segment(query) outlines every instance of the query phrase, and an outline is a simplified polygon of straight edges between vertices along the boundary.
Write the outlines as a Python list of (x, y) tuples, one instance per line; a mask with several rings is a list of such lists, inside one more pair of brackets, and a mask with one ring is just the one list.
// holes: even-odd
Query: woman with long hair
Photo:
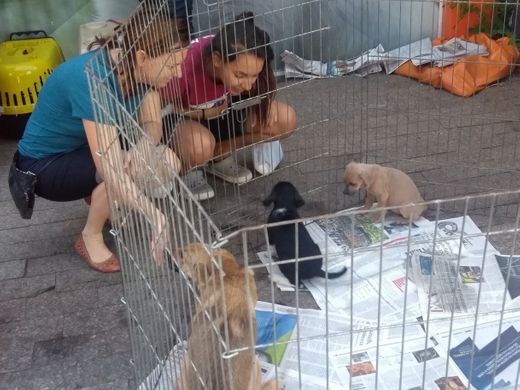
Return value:
[[(164, 121), (169, 128), (172, 146), (182, 162), (184, 173), (213, 159), (213, 164), (206, 167), (206, 171), (224, 180), (234, 183), (244, 183), (252, 178), (252, 173), (246, 168), (238, 165), (235, 158), (229, 156), (234, 149), (256, 143), (288, 137), (296, 127), (296, 115), (294, 109), (286, 104), (274, 99), (276, 81), (272, 67), (274, 56), (268, 33), (256, 26), (252, 12), (246, 12), (224, 26), (213, 36), (199, 38), (192, 42), (182, 65), (182, 78), (174, 78), (162, 92), (164, 101), (175, 107), (173, 117)], [(193, 171), (184, 177), (189, 187), (199, 200), (211, 198), (214, 194), (201, 171)], [(246, 103), (249, 107), (236, 110), (236, 102)]]

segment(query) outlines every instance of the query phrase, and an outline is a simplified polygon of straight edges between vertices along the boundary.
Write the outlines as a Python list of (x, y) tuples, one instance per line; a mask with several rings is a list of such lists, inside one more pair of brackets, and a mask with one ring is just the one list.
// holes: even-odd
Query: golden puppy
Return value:
[[(379, 207), (391, 207), (393, 211), (401, 215), (403, 218), (402, 222), (417, 221), (421, 216), (428, 206), (424, 205), (405, 206), (412, 204), (423, 203), (424, 201), (412, 179), (405, 173), (395, 168), (385, 167), (375, 164), (367, 164), (351, 162), (346, 167), (344, 174), (345, 188), (344, 193), (350, 195), (356, 192), (360, 189), (367, 189), (367, 194), (364, 209), (370, 209), (376, 200)], [(378, 220), (382, 221), (385, 215), (386, 210), (382, 210)]]
[[(188, 342), (188, 351), (182, 364), (180, 374), (177, 380), (177, 390), (217, 389), (252, 390), (276, 389), (276, 380), (269, 381), (262, 388), (260, 362), (254, 351), (250, 348), (226, 359), (222, 358), (224, 349), (215, 331), (214, 326), (225, 341), (227, 331), (230, 349), (246, 348), (256, 341), (256, 325), (255, 308), (257, 301), (256, 285), (253, 272), (245, 272), (244, 268), (238, 264), (231, 253), (223, 249), (209, 249), (217, 263), (221, 261), (223, 274), (223, 286), (219, 271), (209, 255), (208, 248), (201, 244), (195, 243), (177, 251), (177, 258), (182, 269), (190, 278), (199, 292), (200, 302), (192, 319), (192, 330)], [(207, 319), (210, 314), (211, 320)]]

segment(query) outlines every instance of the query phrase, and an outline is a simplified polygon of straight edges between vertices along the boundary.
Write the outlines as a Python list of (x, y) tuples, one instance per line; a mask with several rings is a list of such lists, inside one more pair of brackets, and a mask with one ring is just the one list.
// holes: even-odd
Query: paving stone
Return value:
[(21, 228), (33, 226), (40, 227), (40, 229), (48, 224), (73, 220), (85, 221), (88, 211), (88, 209), (83, 201), (72, 202), (64, 204), (55, 202), (51, 203), (47, 206), (42, 205), (42, 200), (44, 199), (38, 198), (36, 201), (33, 216), (28, 220), (21, 218), (12, 201), (9, 194), (9, 199), (5, 199), (6, 208), (9, 207), (11, 211), (5, 214), (2, 214), (2, 221), (11, 228)]
[(115, 284), (117, 285), (100, 286), (98, 289), (98, 307), (110, 306), (114, 306), (122, 304), (121, 299), (124, 295), (123, 284)]
[(60, 337), (43, 341), (36, 342), (34, 345), (32, 357), (32, 362), (36, 365), (44, 365), (76, 356), (78, 353), (77, 351), (89, 343), (91, 336), (82, 334), (84, 335), (79, 335), (64, 337)]
[(118, 305), (86, 310), (78, 311), (68, 314), (64, 316), (63, 332), (65, 336), (80, 334), (95, 334), (95, 333), (108, 331), (114, 329), (124, 329), (127, 325), (127, 313), (126, 306), (122, 305)]
[(131, 389), (134, 387), (130, 387), (130, 384), (128, 380), (119, 380), (114, 382), (103, 384), (85, 387), (82, 387), (78, 390), (122, 390)]
[(28, 277), (39, 275), (50, 274), (76, 269), (80, 269), (86, 266), (76, 253), (66, 253), (57, 255), (31, 259), (27, 260), (26, 273)]
[(35, 297), (47, 291), (53, 290), (55, 287), (55, 275), (51, 274), (51, 275), (36, 276), (30, 278), (10, 279), (2, 282), (0, 292), (0, 301), (26, 297)]
[[(63, 367), (60, 365), (49, 365), (51, 366), (31, 367), (30, 369), (0, 374), (0, 388), (12, 390), (59, 390), (66, 389), (63, 373)], [(1, 387), (2, 383), (8, 385), (8, 387)]]
[(7, 301), (0, 301), (0, 324), (23, 319), (25, 315), (25, 308), (26, 306), (25, 299), (15, 299)]
[(129, 355), (125, 353), (123, 354), (117, 354), (110, 357), (71, 363), (64, 374), (67, 388), (90, 387), (101, 385), (121, 380), (123, 378), (131, 379), (133, 375), (132, 367), (129, 361)]
[(78, 290), (62, 291), (52, 290), (32, 298), (28, 298), (26, 304), (26, 316), (29, 318), (34, 318), (59, 315), (96, 307), (98, 301), (97, 288), (93, 287), (78, 286)]
[[(79, 233), (83, 228), (86, 220), (82, 217), (75, 219), (65, 219), (61, 221), (51, 222), (44, 223), (44, 229), (42, 225), (35, 223), (30, 225), (17, 228), (13, 227), (7, 231), (3, 231), (0, 237), (0, 244), (15, 244), (23, 242), (38, 240), (48, 240), (52, 242), (55, 237), (64, 236), (68, 236), (75, 233)], [(60, 209), (58, 214), (62, 214)]]
[(76, 289), (86, 286), (96, 287), (123, 283), (122, 282), (121, 273), (102, 273), (92, 269), (85, 263), (84, 263), (82, 267), (77, 269), (56, 273), (56, 291), (64, 291)]
[(34, 343), (30, 341), (24, 340), (17, 338), (0, 338), (0, 373), (4, 373), (9, 371), (22, 370), (29, 368), (31, 365), (31, 359)]
[(57, 316), (34, 318), (34, 317), (29, 320), (12, 321), (6, 323), (0, 324), (0, 341), (11, 340), (19, 340), (25, 342), (34, 342), (51, 339), (62, 336), (63, 332), (63, 319), (61, 315)]
[(12, 261), (0, 263), (0, 281), (8, 279), (13, 279), (23, 277), (25, 273), (26, 265), (26, 260), (15, 260), (17, 261)]
[(41, 240), (31, 241), (14, 244), (2, 244), (2, 255), (0, 258), (0, 262), (4, 262), (13, 260), (24, 259), (37, 258), (65, 253), (73, 253), (73, 243), (75, 236), (69, 236), (65, 237), (57, 237), (52, 240)]

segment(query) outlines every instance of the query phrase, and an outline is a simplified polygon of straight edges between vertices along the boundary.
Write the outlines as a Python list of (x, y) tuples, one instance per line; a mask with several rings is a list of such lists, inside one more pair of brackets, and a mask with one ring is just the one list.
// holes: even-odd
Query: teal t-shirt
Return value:
[[(28, 121), (22, 138), (19, 143), (18, 148), (20, 153), (31, 158), (40, 159), (56, 154), (72, 151), (81, 148), (88, 147), (87, 140), (82, 121), (83, 119), (94, 121), (94, 114), (85, 67), (92, 58), (97, 55), (90, 67), (103, 83), (119, 101), (123, 101), (122, 94), (108, 63), (108, 57), (105, 51), (96, 50), (75, 57), (58, 66), (45, 82), (40, 92), (35, 108)], [(135, 115), (142, 100), (141, 96), (133, 96), (125, 101), (125, 106)]]

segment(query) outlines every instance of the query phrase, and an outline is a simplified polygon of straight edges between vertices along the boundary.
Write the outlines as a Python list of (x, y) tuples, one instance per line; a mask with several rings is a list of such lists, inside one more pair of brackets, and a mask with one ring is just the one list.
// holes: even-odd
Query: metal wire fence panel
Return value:
[[(173, 19), (166, 0), (144, 1), (107, 42), (103, 42), (87, 69), (97, 131), (97, 142), (110, 203), (112, 231), (121, 260), (136, 379), (140, 389), (221, 389), (292, 388), (315, 389), (513, 389), (519, 385), (520, 289), (517, 240), (520, 202), (518, 81), (516, 45), (518, 2), (358, 1), (287, 1), (259, 4), (242, 1), (199, 2), (195, 6), (189, 47), (184, 22)], [(350, 161), (383, 166), (386, 173), (366, 178), (358, 195), (344, 195), (345, 186), (357, 184), (344, 171)], [(469, 50), (468, 43), (481, 44), (476, 53), (445, 65), (447, 53), (435, 58), (446, 34), (459, 37), (456, 50)], [(237, 71), (229, 77), (222, 68), (253, 53), (260, 61), (259, 72), (250, 77)], [(270, 191), (278, 181), (292, 182), (302, 200), (280, 206)], [(393, 194), (407, 194), (408, 182), (387, 169), (398, 169), (414, 182), (420, 197), (401, 204), (388, 200)], [(454, 87), (477, 73), (473, 85), (489, 80), (490, 87), (465, 97)], [(385, 180), (383, 197), (374, 194), (370, 181)], [(155, 64), (155, 77), (144, 77), (146, 66)], [(256, 36), (246, 36), (253, 22)], [(312, 278), (303, 275), (314, 266)]]

